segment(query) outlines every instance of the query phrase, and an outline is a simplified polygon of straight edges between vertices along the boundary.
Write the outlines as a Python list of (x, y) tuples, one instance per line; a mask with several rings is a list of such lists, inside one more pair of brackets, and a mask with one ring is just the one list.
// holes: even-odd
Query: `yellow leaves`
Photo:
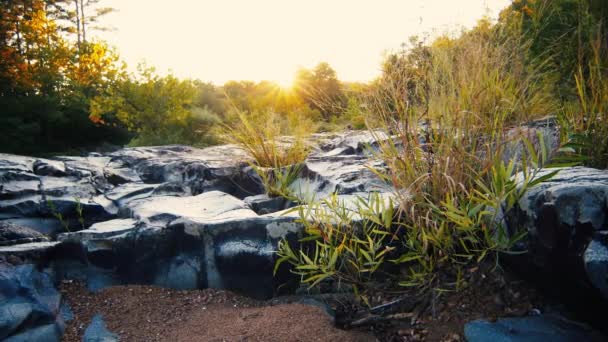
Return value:
[(524, 7), (523, 5), (522, 12), (529, 16), (532, 16), (534, 12), (528, 5), (525, 5)]
[(113, 80), (122, 72), (124, 72), (124, 67), (118, 63), (119, 59), (118, 55), (104, 43), (100, 42), (82, 43), (80, 51), (76, 51), (77, 57), (76, 62), (71, 64), (69, 72), (72, 80), (78, 85), (82, 87), (102, 88), (109, 82)]

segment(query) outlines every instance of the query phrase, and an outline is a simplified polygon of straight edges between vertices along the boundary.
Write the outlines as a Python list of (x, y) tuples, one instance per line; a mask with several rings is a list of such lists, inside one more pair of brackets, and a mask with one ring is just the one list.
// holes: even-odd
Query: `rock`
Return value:
[(6, 200), (15, 199), (24, 196), (29, 196), (41, 193), (40, 192), (41, 183), (39, 177), (30, 173), (6, 170), (8, 171), (0, 171), (0, 200)]
[(97, 223), (84, 230), (59, 234), (57, 238), (60, 241), (82, 241), (103, 239), (118, 235), (131, 231), (136, 228), (137, 221), (132, 219), (116, 219), (112, 220)]
[(72, 279), (85, 281), (90, 290), (96, 291), (106, 286), (125, 283), (150, 284), (180, 289), (187, 289), (213, 287), (230, 289), (261, 298), (267, 298), (276, 293), (278, 286), (292, 278), (289, 272), (282, 270), (276, 279), (273, 274), (277, 242), (285, 237), (295, 241), (302, 227), (295, 222), (297, 215), (283, 215), (279, 214), (259, 216), (242, 201), (235, 197), (218, 191), (212, 191), (195, 196), (180, 197), (162, 196), (141, 199), (130, 202), (129, 207), (133, 219), (118, 219), (96, 224), (82, 231), (59, 234), (60, 244), (54, 247), (51, 263), (59, 279)]
[(66, 170), (64, 162), (45, 159), (38, 159), (33, 163), (33, 168), (34, 174), (42, 176), (49, 176), (62, 177), (66, 175)]
[[(0, 258), (17, 258), (10, 263), (38, 262), (51, 265), (58, 279), (74, 279), (86, 281), (89, 288), (95, 290), (114, 284), (152, 284), (182, 289), (212, 287), (230, 289), (265, 298), (276, 294), (278, 286), (295, 279), (286, 268), (279, 269), (277, 276), (273, 275), (277, 244), (283, 237), (295, 242), (303, 230), (297, 212), (286, 213), (285, 209), (295, 205), (285, 199), (266, 197), (260, 179), (248, 163), (250, 159), (241, 149), (233, 145), (215, 146), (203, 149), (179, 145), (129, 148), (103, 154), (91, 154), (85, 157), (58, 157), (47, 160), (16, 156), (0, 156), (0, 176), (5, 180), (0, 191), (0, 220), (25, 225), (58, 240), (54, 242), (42, 242), (0, 247)], [(374, 147), (374, 136), (365, 132), (351, 132), (333, 136), (311, 154), (299, 179), (292, 185), (308, 197), (326, 198), (334, 192), (351, 207), (356, 203), (358, 194), (363, 196), (383, 186), (367, 166), (378, 162), (369, 160), (368, 145)], [(66, 232), (55, 214), (60, 214), (71, 230)], [(78, 208), (82, 209), (83, 226), (80, 220)]]
[(54, 253), (55, 249), (60, 243), (56, 241), (49, 241), (47, 242), (34, 242), (4, 246), (0, 246), (0, 264), (7, 262), (11, 264), (38, 263), (43, 263), (47, 261), (49, 257)]
[(104, 166), (103, 170), (103, 174), (107, 181), (111, 184), (115, 186), (127, 183), (141, 182), (141, 179), (135, 170), (132, 169), (125, 165), (122, 161), (118, 160), (112, 160)]
[(0, 221), (0, 246), (11, 245), (29, 242), (34, 242), (47, 241), (50, 239), (48, 237), (31, 228), (14, 224), (10, 222), (4, 221)]
[(470, 342), (483, 342), (487, 341), (502, 342), (518, 341), (525, 342), (545, 342), (550, 341), (554, 342), (585, 341), (604, 341), (606, 337), (603, 337), (584, 325), (558, 317), (541, 315), (517, 318), (503, 318), (493, 323), (485, 320), (479, 320), (467, 323), (464, 328), (465, 339)]
[[(320, 149), (316, 150), (307, 158), (301, 177), (291, 184), (290, 189), (299, 197), (307, 201), (324, 199), (334, 193), (339, 194), (349, 194), (358, 192), (389, 191), (389, 186), (373, 173), (370, 168), (382, 168), (384, 164), (380, 161), (374, 159), (368, 147), (373, 149), (376, 145), (374, 135), (368, 132), (351, 132), (328, 141), (322, 144)], [(378, 136), (385, 137), (385, 135), (377, 131)]]
[(248, 156), (240, 149), (233, 145), (214, 146), (202, 149), (179, 145), (170, 146), (143, 147), (124, 149), (111, 154), (113, 161), (121, 161), (123, 165), (133, 169), (145, 183), (179, 183), (187, 186), (192, 194), (199, 194), (206, 191), (218, 190), (243, 198), (250, 194), (260, 194), (263, 190), (260, 183), (246, 171)]
[[(512, 234), (522, 229), (528, 233), (520, 248), (529, 252), (522, 263), (532, 265), (544, 275), (563, 279), (565, 273), (582, 287), (586, 283), (583, 256), (589, 243), (608, 230), (608, 170), (600, 170), (582, 167), (562, 168), (559, 173), (551, 179), (527, 190), (514, 209), (506, 217), (509, 230)], [(594, 244), (586, 255), (590, 259), (599, 254), (599, 245)], [(539, 175), (545, 174), (553, 169), (542, 171)]]
[(600, 291), (604, 298), (608, 298), (608, 245), (606, 242), (606, 238), (608, 235), (604, 235), (602, 239), (592, 240), (587, 247), (583, 256), (584, 264), (586, 273), (592, 285)]
[(29, 329), (25, 331), (9, 337), (2, 341), (9, 342), (29, 342), (33, 341), (40, 342), (57, 342), (61, 341), (61, 337), (63, 334), (64, 327), (60, 324), (56, 323), (52, 323), (50, 324), (42, 325), (32, 329)]
[(106, 326), (102, 316), (100, 314), (96, 314), (92, 319), (90, 325), (86, 329), (82, 341), (85, 342), (115, 342), (119, 341), (118, 335), (115, 334), (109, 331)]
[(33, 165), (35, 158), (30, 157), (22, 156), (0, 153), (0, 170), (5, 171), (29, 172), (33, 172)]
[(32, 217), (17, 217), (3, 220), (2, 222), (4, 222), (20, 226), (23, 226), (36, 231), (40, 233), (49, 238), (55, 236), (59, 233), (64, 231), (64, 228), (59, 220), (55, 218), (41, 217), (42, 218)]
[(232, 196), (222, 192), (216, 191), (211, 191), (195, 196), (184, 197), (162, 196), (133, 201), (129, 207), (130, 212), (132, 217), (147, 223), (158, 221), (167, 223), (175, 219), (182, 217), (187, 217), (192, 220), (197, 220), (203, 222), (210, 220), (224, 220), (236, 217), (256, 217), (257, 215), (242, 201)]
[(0, 253), (37, 253), (46, 251), (50, 249), (59, 244), (59, 242), (55, 241), (49, 241), (47, 242), (35, 242), (15, 245), (9, 246), (4, 246), (0, 247)]
[(264, 193), (260, 195), (250, 196), (243, 199), (244, 202), (253, 210), (258, 214), (262, 215), (271, 213), (287, 209), (292, 207), (297, 204), (282, 197), (270, 197)]
[(527, 149), (526, 145), (522, 142), (522, 138), (527, 139), (532, 145), (536, 151), (540, 151), (541, 145), (540, 137), (542, 137), (543, 143), (548, 153), (549, 158), (559, 149), (561, 141), (558, 123), (555, 117), (549, 116), (535, 121), (522, 126), (513, 128), (507, 131), (507, 139), (511, 139), (505, 146), (502, 157), (503, 161), (507, 163), (511, 160), (519, 162), (523, 153)]
[(16, 266), (9, 266), (5, 264), (0, 264), (0, 320), (0, 339), (7, 341), (59, 341), (63, 330), (63, 320), (60, 314), (61, 296), (55, 288), (50, 275), (44, 272), (40, 272), (34, 265), (28, 264)]

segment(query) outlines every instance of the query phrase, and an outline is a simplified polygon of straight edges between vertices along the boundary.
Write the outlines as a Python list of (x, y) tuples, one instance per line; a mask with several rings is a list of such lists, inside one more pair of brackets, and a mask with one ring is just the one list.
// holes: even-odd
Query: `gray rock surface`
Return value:
[(61, 297), (53, 284), (52, 275), (38, 270), (35, 266), (30, 264), (15, 266), (0, 264), (0, 339), (7, 341), (59, 341), (63, 330), (63, 318), (60, 313), (61, 303)]
[(465, 339), (469, 342), (484, 342), (488, 341), (497, 342), (545, 342), (549, 341), (556, 342), (587, 341), (605, 341), (604, 337), (582, 324), (575, 322), (569, 321), (561, 317), (539, 315), (541, 316), (534, 316), (514, 318), (503, 318), (493, 322), (483, 320), (479, 320), (467, 323), (464, 328)]
[(583, 259), (586, 273), (591, 284), (600, 291), (604, 298), (608, 298), (608, 243), (606, 242), (608, 235), (603, 235), (602, 237), (591, 241), (584, 252)]
[[(604, 243), (608, 228), (608, 170), (600, 170), (582, 167), (563, 168), (551, 179), (528, 190), (521, 199), (515, 209), (506, 217), (511, 233), (523, 229), (528, 233), (520, 249), (528, 251), (522, 264), (528, 264), (534, 267), (543, 275), (573, 282), (573, 286), (585, 288), (589, 283), (608, 298), (606, 275), (607, 256)], [(541, 176), (552, 169), (541, 171)]]
[[(288, 292), (297, 282), (287, 268), (280, 268), (276, 277), (273, 273), (278, 241), (285, 238), (294, 243), (302, 233), (298, 213), (289, 210), (295, 203), (266, 195), (259, 178), (252, 170), (243, 151), (230, 144), (202, 149), (175, 145), (168, 146), (128, 148), (105, 154), (93, 154), (83, 157), (58, 157), (51, 160), (0, 154), (0, 227), (21, 226), (25, 229), (0, 229), (0, 237), (12, 245), (0, 246), (0, 264), (6, 260), (6, 270), (0, 269), (0, 290), (16, 282), (13, 277), (23, 277), (49, 280), (74, 279), (84, 281), (94, 291), (114, 284), (150, 284), (181, 289), (214, 287), (230, 289), (263, 299), (278, 293), (280, 287)], [(572, 270), (573, 277), (606, 296), (608, 262), (606, 238), (608, 211), (608, 172), (583, 168), (567, 168), (553, 179), (528, 191), (507, 219), (510, 231), (525, 229), (529, 233), (520, 248), (528, 250), (524, 261), (548, 274)], [(389, 188), (370, 169), (384, 166), (372, 156), (376, 147), (375, 136), (367, 132), (348, 132), (333, 135), (319, 135), (298, 179), (290, 185), (291, 190), (305, 200), (321, 200), (333, 195), (347, 207), (353, 209), (360, 198), (376, 192), (385, 205), (392, 199)], [(0, 324), (6, 336), (34, 339), (42, 333), (51, 339), (61, 335), (61, 318), (59, 301), (47, 310), (41, 310), (36, 301), (9, 291), (5, 294), (7, 310), (15, 313)], [(44, 311), (45, 319), (24, 329), (13, 327), (21, 318), (39, 314)], [(30, 264), (47, 265), (52, 273), (20, 270)], [(544, 136), (553, 139), (554, 126), (539, 124)], [(56, 214), (69, 224), (69, 231), (65, 231)]]
[(31, 228), (13, 223), (9, 221), (0, 221), (0, 246), (12, 245), (17, 244), (23, 243), (34, 242), (49, 241), (48, 237)]

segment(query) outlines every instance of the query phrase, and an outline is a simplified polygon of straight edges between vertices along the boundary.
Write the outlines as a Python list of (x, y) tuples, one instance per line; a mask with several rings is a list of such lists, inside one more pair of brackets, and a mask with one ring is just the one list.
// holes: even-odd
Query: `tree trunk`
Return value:
[(80, 0), (73, 0), (75, 1), (76, 11), (76, 16), (77, 36), (77, 46), (79, 51), (80, 51), (81, 41), (80, 20), (79, 1)]
[(80, 0), (80, 9), (81, 19), (82, 25), (81, 23), (82, 29), (82, 39), (83, 43), (86, 43), (86, 23), (85, 10), (83, 0)]

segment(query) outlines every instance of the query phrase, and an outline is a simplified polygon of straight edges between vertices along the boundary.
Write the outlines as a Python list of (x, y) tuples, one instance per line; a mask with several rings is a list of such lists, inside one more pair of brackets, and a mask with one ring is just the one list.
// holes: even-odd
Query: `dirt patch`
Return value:
[(81, 284), (74, 282), (63, 283), (60, 288), (71, 307), (75, 317), (67, 326), (63, 341), (80, 341), (93, 316), (98, 313), (102, 315), (110, 331), (119, 335), (122, 341), (376, 341), (464, 341), (463, 328), (467, 322), (477, 319), (493, 320), (502, 317), (515, 317), (544, 312), (550, 305), (530, 284), (487, 267), (470, 269), (466, 277), (467, 286), (459, 292), (436, 292), (432, 295), (420, 296), (410, 292), (385, 296), (380, 295), (374, 299), (372, 306), (384, 308), (375, 312), (348, 297), (326, 296), (323, 300), (336, 311), (335, 325), (330, 316), (319, 307), (297, 303), (298, 297), (281, 297), (266, 301), (258, 301), (226, 291), (209, 289), (180, 291), (149, 286), (118, 286), (105, 289), (97, 293), (91, 293)]
[(60, 288), (74, 314), (74, 319), (68, 323), (63, 341), (81, 341), (85, 330), (94, 315), (98, 313), (102, 315), (109, 330), (119, 335), (121, 341), (372, 341), (376, 340), (373, 336), (362, 332), (340, 330), (334, 326), (330, 317), (319, 307), (292, 303), (273, 306), (228, 292), (209, 289), (199, 290), (180, 291), (149, 286), (118, 286), (105, 289), (97, 293), (91, 293), (80, 283), (63, 283)]

